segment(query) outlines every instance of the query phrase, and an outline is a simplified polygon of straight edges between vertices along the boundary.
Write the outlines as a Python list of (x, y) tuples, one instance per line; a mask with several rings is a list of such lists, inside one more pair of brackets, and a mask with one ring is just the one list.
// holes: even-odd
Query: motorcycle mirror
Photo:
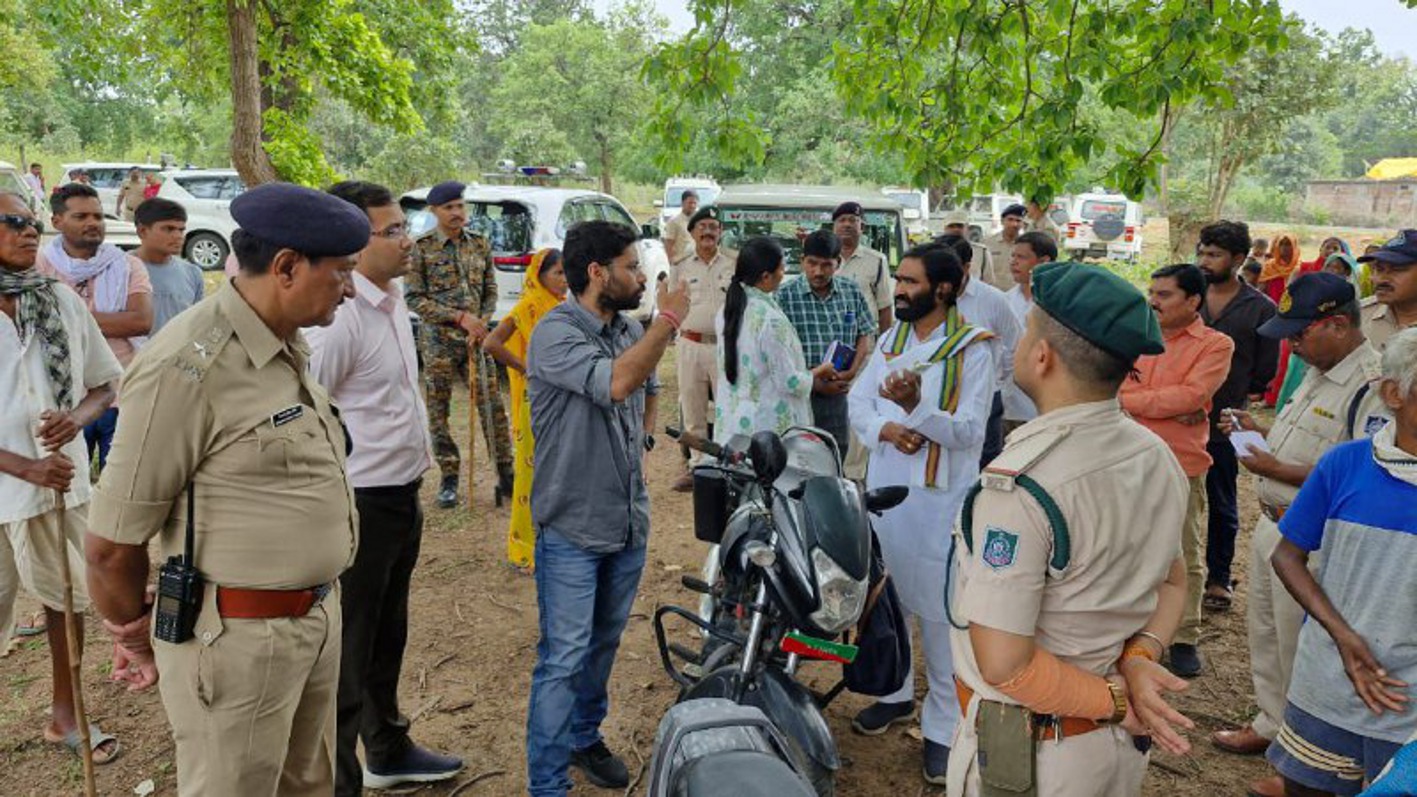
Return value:
[(891, 509), (899, 505), (908, 497), (909, 487), (896, 485), (877, 488), (868, 492), (865, 497), (865, 505), (868, 511), (878, 513)]
[(748, 453), (757, 480), (764, 485), (772, 484), (785, 469), (787, 462), (787, 452), (779, 437), (770, 430), (753, 434), (749, 444)]

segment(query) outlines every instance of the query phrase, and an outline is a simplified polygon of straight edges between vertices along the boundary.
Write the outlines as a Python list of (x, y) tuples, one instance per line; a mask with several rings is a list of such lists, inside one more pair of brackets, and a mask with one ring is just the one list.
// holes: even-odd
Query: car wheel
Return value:
[(229, 252), (228, 244), (218, 235), (210, 232), (200, 232), (188, 237), (184, 250), (184, 257), (204, 270), (219, 270), (223, 268)]

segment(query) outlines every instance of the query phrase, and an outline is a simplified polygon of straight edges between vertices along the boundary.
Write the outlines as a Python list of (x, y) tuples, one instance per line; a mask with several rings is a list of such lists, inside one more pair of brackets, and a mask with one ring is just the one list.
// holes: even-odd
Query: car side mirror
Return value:
[(909, 487), (896, 485), (876, 488), (866, 493), (865, 498), (865, 507), (870, 512), (878, 514), (898, 506), (908, 497)]
[(768, 485), (774, 482), (784, 471), (787, 463), (787, 452), (780, 439), (775, 433), (764, 431), (753, 435), (748, 446), (748, 456), (752, 464), (755, 475), (760, 484)]

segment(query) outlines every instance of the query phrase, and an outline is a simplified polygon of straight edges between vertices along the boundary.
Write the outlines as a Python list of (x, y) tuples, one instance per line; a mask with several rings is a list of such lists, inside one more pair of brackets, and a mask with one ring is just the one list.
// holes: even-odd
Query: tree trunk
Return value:
[(226, 0), (232, 95), (231, 161), (247, 187), (278, 180), (278, 175), (262, 143), (262, 117), (261, 84), (258, 67), (258, 30), (253, 0)]
[(1170, 262), (1194, 262), (1201, 228), (1212, 219), (1202, 218), (1190, 211), (1174, 210), (1168, 216), (1168, 246)]
[(613, 195), (613, 156), (608, 141), (602, 140), (599, 147), (600, 153), (600, 189), (602, 193)]

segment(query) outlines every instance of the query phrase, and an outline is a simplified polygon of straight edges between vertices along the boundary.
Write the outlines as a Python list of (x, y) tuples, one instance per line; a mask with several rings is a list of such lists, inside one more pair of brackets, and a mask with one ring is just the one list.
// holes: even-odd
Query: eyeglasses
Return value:
[(398, 223), (379, 231), (372, 231), (370, 235), (387, 239), (397, 239), (407, 235), (409, 228), (406, 223)]
[(37, 233), (43, 234), (44, 228), (42, 221), (32, 216), (25, 216), (17, 214), (0, 214), (0, 223), (12, 230), (18, 233), (22, 233), (26, 227), (33, 227)]

